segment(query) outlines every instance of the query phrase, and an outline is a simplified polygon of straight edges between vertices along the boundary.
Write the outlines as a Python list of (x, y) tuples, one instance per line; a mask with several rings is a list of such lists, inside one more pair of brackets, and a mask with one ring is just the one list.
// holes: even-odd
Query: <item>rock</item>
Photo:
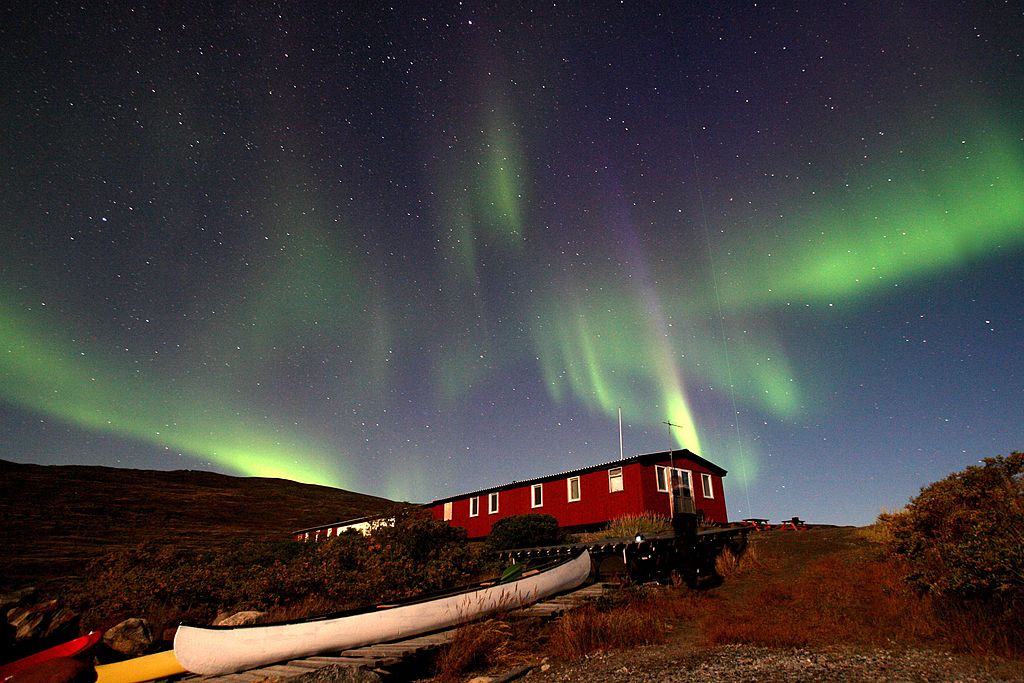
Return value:
[(149, 624), (145, 619), (135, 618), (129, 618), (110, 629), (103, 635), (103, 643), (112, 650), (120, 654), (131, 657), (141, 656), (153, 645), (153, 637)]
[(72, 658), (54, 658), (40, 663), (14, 675), (8, 683), (94, 683), (97, 679), (95, 669), (90, 665)]
[(7, 614), (7, 621), (17, 630), (16, 637), (17, 641), (35, 640), (43, 637), (46, 631), (46, 625), (50, 617), (58, 608), (57, 600), (51, 600), (46, 602), (28, 606), (20, 606), (12, 608)]
[(23, 604), (33, 600), (36, 596), (37, 592), (36, 588), (30, 587), (7, 593), (0, 594), (0, 614), (5, 614), (12, 608)]
[(264, 612), (254, 611), (242, 611), (222, 618), (220, 617), (214, 620), (213, 625), (224, 626), (239, 626), (257, 623), (258, 620), (266, 614)]
[(80, 615), (69, 608), (63, 607), (59, 607), (50, 617), (43, 636), (48, 639), (52, 637), (56, 639), (64, 635), (69, 635), (72, 637), (77, 635), (77, 623)]
[(288, 679), (288, 683), (381, 683), (382, 679), (377, 673), (364, 668), (344, 667), (337, 664), (332, 664), (325, 667)]
[(469, 680), (468, 683), (490, 683), (493, 679), (488, 676), (479, 676)]

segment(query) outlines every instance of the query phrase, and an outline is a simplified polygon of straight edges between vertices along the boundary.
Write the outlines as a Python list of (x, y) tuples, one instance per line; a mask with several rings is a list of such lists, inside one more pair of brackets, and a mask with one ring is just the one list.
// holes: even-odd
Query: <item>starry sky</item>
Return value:
[(367, 3), (23, 3), (0, 10), (0, 122), (0, 457), (21, 462), (202, 470), (321, 483), (398, 499), (423, 501), (619, 458), (619, 410), (625, 456), (683, 446), (725, 467), (729, 514), (860, 525), (906, 503), (922, 486), (987, 457), (1024, 449), (1024, 12), (1018, 2), (729, 2)]

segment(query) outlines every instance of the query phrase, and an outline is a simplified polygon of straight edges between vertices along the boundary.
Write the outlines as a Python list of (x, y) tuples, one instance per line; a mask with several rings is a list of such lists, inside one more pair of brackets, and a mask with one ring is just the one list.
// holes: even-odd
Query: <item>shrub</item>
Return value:
[(1014, 653), (1024, 651), (1024, 522), (1024, 454), (1016, 452), (1006, 457), (986, 458), (981, 466), (971, 466), (927, 487), (900, 512), (880, 515), (879, 522), (884, 527), (888, 546), (896, 555), (906, 559), (908, 566), (906, 580), (921, 593), (933, 597), (947, 634), (972, 651)]
[(496, 551), (513, 548), (537, 547), (562, 543), (565, 537), (555, 518), (551, 515), (539, 514), (525, 514), (508, 517), (497, 521), (493, 526), (490, 534), (487, 539), (486, 544), (489, 550)]
[(626, 515), (611, 520), (605, 528), (592, 532), (578, 534), (576, 538), (581, 542), (592, 543), (609, 539), (632, 538), (641, 533), (646, 537), (656, 536), (672, 532), (673, 528), (670, 519), (666, 516), (649, 512), (640, 514)]
[(673, 531), (671, 519), (666, 516), (653, 513), (645, 513), (634, 515), (625, 515), (612, 520), (604, 533), (606, 538), (634, 537), (638, 534), (642, 534), (646, 537), (665, 534)]
[(427, 510), (407, 509), (396, 513), (394, 525), (378, 527), (371, 533), (369, 563), (361, 569), (368, 584), (366, 591), (380, 595), (384, 599), (391, 599), (421, 592), (443, 589), (467, 581), (476, 569), (474, 556), (467, 543), (465, 530), (433, 518)]
[(164, 626), (183, 618), (199, 621), (210, 620), (217, 612), (244, 609), (271, 610), (294, 617), (332, 611), (378, 599), (389, 600), (422, 592), (447, 588), (467, 581), (476, 569), (477, 558), (468, 547), (463, 530), (433, 519), (424, 510), (397, 511), (394, 526), (377, 528), (370, 538), (351, 531), (318, 543), (247, 542), (220, 552), (194, 552), (152, 543), (110, 553), (92, 564), (70, 600), (83, 615), (84, 627), (108, 627), (126, 617), (160, 615)]
[(973, 466), (928, 486), (901, 512), (880, 515), (880, 521), (886, 527), (890, 549), (911, 562), (910, 582), (923, 592), (939, 596), (975, 600), (1011, 599), (1020, 596), (1024, 583), (1024, 454), (1016, 452), (1007, 457), (986, 458), (981, 466)]

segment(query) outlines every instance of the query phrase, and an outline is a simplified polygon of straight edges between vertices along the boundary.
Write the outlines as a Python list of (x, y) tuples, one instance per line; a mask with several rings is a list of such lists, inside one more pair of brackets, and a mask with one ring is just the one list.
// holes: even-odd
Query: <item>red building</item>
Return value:
[(672, 507), (670, 492), (674, 481), (678, 495), (692, 499), (696, 512), (707, 521), (724, 523), (728, 520), (722, 482), (727, 470), (685, 449), (646, 454), (525, 481), (512, 483), (434, 501), (427, 506), (435, 517), (466, 529), (470, 539), (487, 536), (496, 520), (515, 515), (532, 513), (552, 515), (562, 527), (575, 531), (597, 528), (618, 517), (648, 513), (671, 517)]

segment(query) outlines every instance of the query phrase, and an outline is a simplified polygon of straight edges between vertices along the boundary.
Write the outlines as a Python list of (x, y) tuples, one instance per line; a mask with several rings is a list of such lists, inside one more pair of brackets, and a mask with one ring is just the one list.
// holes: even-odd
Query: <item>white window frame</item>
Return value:
[(497, 514), (499, 510), (499, 492), (492, 492), (488, 494), (488, 514)]
[[(624, 491), (624, 475), (622, 467), (608, 469), (609, 487), (609, 493), (621, 492)], [(614, 482), (617, 482), (617, 489), (615, 484)]]
[(669, 484), (671, 480), (670, 471), (674, 470), (676, 472), (685, 474), (687, 478), (688, 486), (691, 492), (691, 497), (693, 490), (693, 481), (692, 472), (678, 467), (674, 468), (662, 465), (656, 465), (656, 484), (658, 492), (669, 493)]
[(707, 473), (701, 473), (702, 489), (702, 494), (705, 499), (714, 499), (713, 479), (711, 475)]
[(469, 499), (469, 517), (475, 517), (479, 516), (479, 496), (474, 496)]
[(543, 507), (543, 484), (534, 484), (531, 488), (531, 508), (538, 508)]
[[(580, 502), (582, 495), (581, 480), (579, 476), (575, 476), (567, 478), (567, 496), (568, 502)], [(573, 482), (576, 481), (576, 498), (573, 497)]]
[(443, 521), (451, 521), (453, 514), (453, 501), (448, 501), (443, 504)]

